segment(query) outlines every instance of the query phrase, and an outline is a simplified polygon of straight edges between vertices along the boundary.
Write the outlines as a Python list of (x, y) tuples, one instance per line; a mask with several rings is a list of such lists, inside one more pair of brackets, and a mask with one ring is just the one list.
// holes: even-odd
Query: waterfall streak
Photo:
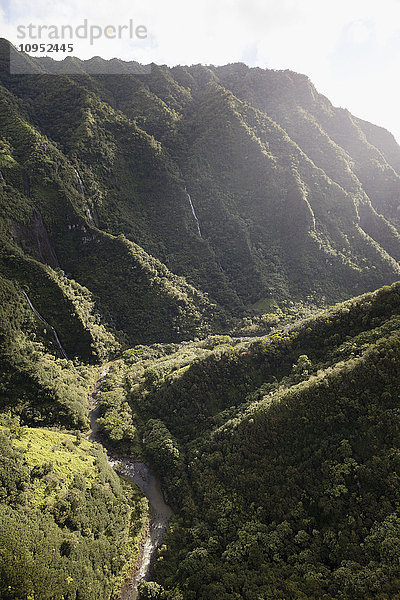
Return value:
[[(86, 196), (86, 190), (81, 177), (77, 169), (75, 167), (74, 170), (78, 182), (79, 192), (85, 200)], [(94, 219), (89, 206), (87, 202), (85, 202), (85, 208), (90, 225), (95, 226), (95, 224)]]
[(201, 231), (198, 218), (196, 214), (192, 200), (190, 195), (187, 190), (186, 185), (185, 187), (185, 191), (187, 195), (190, 205), (193, 216), (195, 220), (199, 236), (202, 237)]
[(68, 360), (68, 356), (65, 351), (60, 341), (57, 333), (54, 327), (47, 322), (42, 316), (35, 308), (26, 292), (23, 289), (22, 291), (31, 309), (34, 313), (37, 318), (44, 324), (51, 329), (54, 339), (62, 357)]
[(84, 188), (83, 182), (77, 169), (75, 167), (74, 170), (78, 183), (79, 191), (82, 196), (85, 197), (86, 193), (85, 186)]

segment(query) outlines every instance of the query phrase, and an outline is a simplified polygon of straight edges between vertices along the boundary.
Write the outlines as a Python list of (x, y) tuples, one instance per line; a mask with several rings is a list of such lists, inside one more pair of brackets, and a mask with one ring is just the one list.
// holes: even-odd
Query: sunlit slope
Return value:
[[(212, 352), (187, 347), (147, 365), (139, 380), (131, 375), (141, 373), (139, 362), (128, 367), (128, 380), (136, 383), (131, 389), (131, 406), (144, 422), (145, 447), (164, 478), (168, 496), (182, 519), (167, 538), (163, 557), (155, 567), (154, 578), (172, 593), (177, 585), (185, 598), (209, 598), (212, 593), (223, 599), (268, 597), (313, 599), (322, 598), (396, 598), (400, 590), (400, 582), (396, 551), (400, 530), (398, 393), (400, 377), (400, 291), (399, 284), (359, 297), (279, 335), (268, 336), (253, 343), (235, 345), (226, 338)], [(133, 359), (126, 355), (127, 366)]]
[[(40, 213), (61, 268), (97, 295), (100, 311), (113, 325), (128, 332), (130, 343), (148, 341), (153, 319), (162, 303), (151, 303), (144, 290), (144, 326), (137, 326), (138, 305), (128, 306), (123, 297), (140, 298), (142, 280), (131, 281), (128, 254), (145, 257), (137, 247), (143, 248), (162, 281), (168, 280), (185, 297), (185, 324), (180, 324), (175, 307), (179, 299), (170, 297), (171, 307), (156, 326), (166, 331), (160, 339), (177, 338), (177, 331), (200, 332), (196, 314), (213, 329), (215, 324), (202, 294), (207, 292), (210, 302), (237, 316), (258, 301), (296, 299), (324, 305), (394, 281), (399, 277), (400, 242), (397, 210), (400, 195), (399, 162), (400, 150), (390, 134), (335, 107), (315, 90), (307, 77), (290, 72), (253, 69), (237, 64), (224, 67), (152, 67), (150, 75), (61, 76), (35, 75), (22, 77), (3, 74), (4, 100), (8, 107), (4, 119), (4, 144), (11, 144), (10, 158), (16, 160), (25, 174), (25, 184), (14, 182), (21, 193), (27, 195), (27, 176), (32, 189), (31, 196)], [(201, 293), (191, 292), (169, 272), (183, 277)], [(21, 138), (21, 122), (29, 126), (29, 143)], [(125, 236), (126, 240), (117, 242), (104, 234)], [(112, 283), (106, 292), (101, 273)]]
[(124, 485), (108, 464), (105, 453), (81, 436), (47, 430), (20, 427), (11, 422), (6, 426), (0, 426), (0, 477), (1, 517), (0, 540), (0, 595), (5, 600), (14, 600), (18, 598), (83, 598), (90, 600), (112, 598), (122, 583), (121, 571), (139, 552), (139, 538), (148, 513), (147, 502), (137, 490)]

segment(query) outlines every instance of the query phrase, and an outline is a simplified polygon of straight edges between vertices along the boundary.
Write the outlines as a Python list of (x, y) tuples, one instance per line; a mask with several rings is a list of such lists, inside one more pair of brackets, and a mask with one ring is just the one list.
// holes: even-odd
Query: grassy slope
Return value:
[(42, 429), (32, 429), (11, 424), (0, 428), (1, 460), (0, 484), (2, 523), (0, 534), (1, 597), (7, 600), (38, 598), (42, 599), (81, 598), (87, 599), (110, 598), (122, 584), (121, 573), (138, 555), (140, 538), (147, 523), (148, 504), (136, 487), (123, 485), (109, 465), (103, 452), (81, 436)]

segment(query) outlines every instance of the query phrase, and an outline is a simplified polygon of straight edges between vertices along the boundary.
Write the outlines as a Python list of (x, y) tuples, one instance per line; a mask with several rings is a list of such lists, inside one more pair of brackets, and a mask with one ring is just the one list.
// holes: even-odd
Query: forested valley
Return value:
[[(375, 600), (400, 599), (400, 405), (400, 148), (390, 133), (332, 105), (304, 75), (232, 64), (221, 67), (196, 65), (170, 68), (153, 64), (149, 73), (132, 74), (134, 64), (125, 63), (125, 75), (96, 75), (93, 61), (78, 61), (80, 75), (63, 74), (63, 64), (28, 57), (30, 75), (10, 75), (8, 61), (13, 48), (5, 39), (0, 42), (0, 597), (5, 600), (117, 600), (138, 568), (154, 514), (144, 493), (109, 458), (140, 461), (151, 469), (173, 514), (159, 548), (154, 552), (149, 580), (139, 583), (139, 600)], [(96, 439), (89, 435), (95, 421)]]

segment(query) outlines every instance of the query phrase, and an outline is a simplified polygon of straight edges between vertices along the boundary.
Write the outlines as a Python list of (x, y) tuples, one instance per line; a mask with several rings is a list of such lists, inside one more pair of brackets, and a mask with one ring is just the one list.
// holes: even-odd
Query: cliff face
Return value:
[[(396, 280), (399, 276), (400, 239), (399, 235), (400, 149), (389, 133), (331, 105), (305, 76), (288, 71), (253, 70), (240, 63), (217, 68), (200, 66), (167, 68), (153, 65), (150, 74), (137, 75), (69, 76), (40, 74), (45, 62), (32, 58), (37, 74), (24, 76), (7, 74), (7, 44), (3, 43), (1, 85), (1, 191), (7, 217), (2, 230), (6, 247), (57, 268), (94, 294), (98, 315), (118, 330), (124, 330), (130, 343), (185, 338), (223, 327), (231, 315), (240, 315), (254, 304), (283, 303), (287, 298), (324, 305)], [(62, 66), (46, 61), (46, 67), (62, 71)], [(81, 61), (82, 73), (90, 66)]]

